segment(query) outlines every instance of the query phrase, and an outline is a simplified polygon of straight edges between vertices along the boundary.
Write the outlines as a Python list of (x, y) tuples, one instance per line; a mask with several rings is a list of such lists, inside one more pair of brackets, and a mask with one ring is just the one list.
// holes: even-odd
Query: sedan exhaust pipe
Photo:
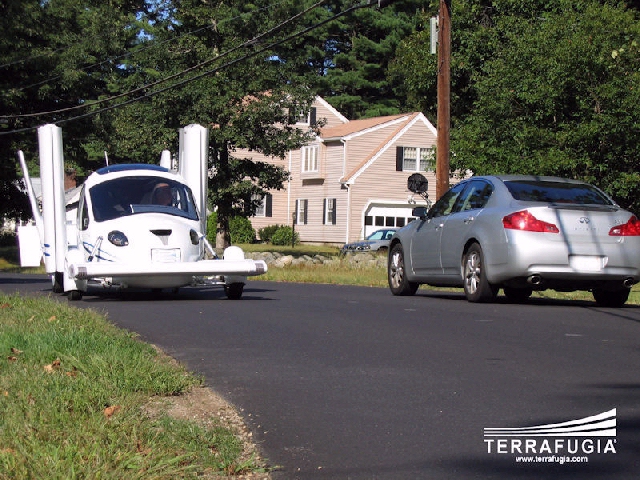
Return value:
[(527, 279), (527, 283), (528, 283), (535, 286), (540, 285), (542, 282), (542, 277), (538, 274), (533, 274), (535, 275), (530, 275)]
[(632, 277), (628, 277), (623, 280), (623, 286), (627, 288), (631, 288), (634, 284), (634, 280)]

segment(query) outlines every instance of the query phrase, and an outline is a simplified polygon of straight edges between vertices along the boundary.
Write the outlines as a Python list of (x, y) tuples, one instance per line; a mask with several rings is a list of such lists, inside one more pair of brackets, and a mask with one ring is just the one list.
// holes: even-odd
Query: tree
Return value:
[[(586, 0), (578, 2), (491, 2), (458, 4), (453, 15), (452, 102), (451, 167), (476, 173), (527, 173), (557, 175), (583, 179), (600, 186), (624, 206), (639, 211), (640, 177), (634, 165), (640, 145), (640, 114), (638, 110), (640, 75), (638, 10), (596, 1)], [(397, 65), (429, 80), (407, 84), (410, 99), (419, 104), (426, 93), (432, 91), (435, 65), (431, 59), (422, 61), (412, 47), (424, 51), (425, 35), (412, 36), (403, 46)]]
[[(23, 149), (28, 160), (35, 159), (37, 148), (35, 128), (41, 124), (60, 121), (86, 111), (71, 109), (84, 106), (97, 98), (108, 89), (109, 82), (119, 74), (116, 57), (137, 40), (136, 12), (146, 11), (145, 0), (114, 0), (107, 3), (88, 0), (10, 0), (2, 2), (3, 14), (0, 18), (0, 139), (0, 191), (5, 192), (0, 203), (0, 214), (12, 216), (25, 216), (26, 198), (15, 189), (16, 171), (15, 150)], [(69, 164), (82, 170), (86, 165), (86, 152), (82, 143), (93, 131), (91, 120), (65, 123), (65, 158)]]
[[(396, 89), (403, 79), (390, 79), (387, 75), (388, 66), (400, 41), (421, 27), (419, 14), (425, 3), (417, 0), (406, 0), (395, 2), (381, 9), (372, 7), (349, 9), (367, 5), (367, 1), (331, 0), (305, 17), (306, 26), (322, 24), (290, 45), (293, 56), (305, 58), (317, 74), (318, 93), (348, 118), (353, 119), (398, 113), (403, 110), (405, 103), (401, 93), (397, 94)], [(322, 23), (337, 15), (341, 16), (327, 23)], [(304, 0), (303, 5), (309, 5), (313, 0)]]
[(572, 4), (559, 11), (550, 12), (540, 19), (501, 18), (496, 22), (497, 55), (488, 60), (475, 78), (474, 86), (477, 97), (471, 115), (460, 124), (452, 140), (459, 163), (478, 173), (510, 173), (521, 172), (556, 175), (583, 179), (599, 185), (626, 207), (639, 210), (640, 176), (635, 165), (640, 144), (640, 113), (637, 108), (640, 97), (637, 86), (640, 82), (640, 30), (636, 12), (596, 2), (586, 2), (582, 5)]

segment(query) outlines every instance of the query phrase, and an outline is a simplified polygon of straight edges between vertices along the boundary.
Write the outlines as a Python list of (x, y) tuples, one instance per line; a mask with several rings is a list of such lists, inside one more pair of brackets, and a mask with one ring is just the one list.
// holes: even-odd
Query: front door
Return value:
[(442, 268), (440, 255), (441, 247), (441, 236), (449, 217), (457, 200), (464, 188), (464, 184), (458, 184), (445, 193), (433, 206), (428, 213), (426, 219), (419, 219), (415, 221), (420, 223), (416, 229), (411, 245), (411, 254), (412, 262), (415, 273), (419, 275), (434, 274), (438, 275), (442, 273)]

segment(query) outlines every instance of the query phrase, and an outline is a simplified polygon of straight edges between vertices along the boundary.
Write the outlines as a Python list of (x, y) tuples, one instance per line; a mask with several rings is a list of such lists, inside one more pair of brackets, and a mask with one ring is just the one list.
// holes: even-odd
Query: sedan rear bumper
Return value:
[(536, 288), (548, 288), (573, 290), (594, 288), (603, 284), (614, 284), (630, 286), (640, 281), (640, 255), (630, 255), (631, 251), (640, 252), (640, 240), (634, 238), (624, 243), (617, 243), (594, 245), (569, 245), (564, 242), (551, 242), (539, 241), (532, 244), (530, 235), (526, 237), (526, 242), (514, 242), (518, 236), (513, 236), (507, 247), (508, 262), (493, 263), (489, 256), (487, 260), (489, 265), (487, 272), (490, 283), (498, 285), (520, 286), (524, 283)]

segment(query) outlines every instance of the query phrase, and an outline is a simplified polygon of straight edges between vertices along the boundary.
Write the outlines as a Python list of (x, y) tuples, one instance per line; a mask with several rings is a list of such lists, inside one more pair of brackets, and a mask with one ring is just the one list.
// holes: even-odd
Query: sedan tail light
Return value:
[(549, 233), (559, 233), (559, 230), (556, 225), (538, 219), (527, 210), (523, 210), (508, 215), (503, 218), (503, 225), (505, 229), (512, 229), (526, 231)]
[(625, 224), (617, 225), (611, 228), (609, 232), (609, 236), (640, 236), (640, 221), (634, 214)]

